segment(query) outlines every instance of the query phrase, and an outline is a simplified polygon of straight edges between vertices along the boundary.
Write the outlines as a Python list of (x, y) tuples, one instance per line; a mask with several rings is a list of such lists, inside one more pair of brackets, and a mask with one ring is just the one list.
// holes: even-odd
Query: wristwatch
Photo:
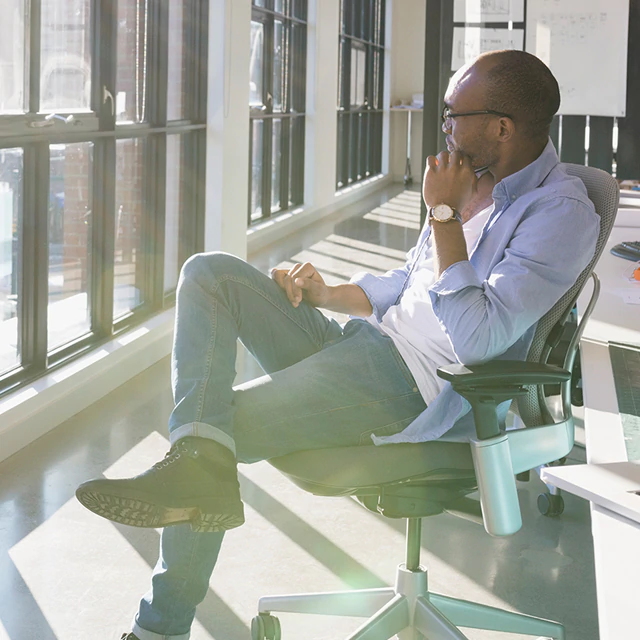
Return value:
[(438, 222), (448, 222), (454, 219), (461, 223), (463, 222), (460, 214), (457, 210), (446, 204), (442, 203), (430, 208), (428, 214), (428, 219), (430, 223), (434, 220)]

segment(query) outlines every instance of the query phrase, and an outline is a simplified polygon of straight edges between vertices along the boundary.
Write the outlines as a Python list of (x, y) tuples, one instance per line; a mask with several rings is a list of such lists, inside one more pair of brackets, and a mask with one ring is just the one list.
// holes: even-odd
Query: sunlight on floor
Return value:
[[(114, 637), (119, 630), (111, 627), (108, 622), (122, 619), (122, 611), (132, 610), (131, 592), (145, 593), (149, 585), (149, 565), (133, 551), (115, 526), (89, 512), (73, 497), (42, 524), (9, 550), (9, 554), (43, 616), (57, 637), (62, 639), (81, 638), (92, 628), (95, 638)], [(126, 590), (119, 586), (124, 580), (127, 586)], [(70, 609), (75, 609), (74, 615), (69, 615)]]

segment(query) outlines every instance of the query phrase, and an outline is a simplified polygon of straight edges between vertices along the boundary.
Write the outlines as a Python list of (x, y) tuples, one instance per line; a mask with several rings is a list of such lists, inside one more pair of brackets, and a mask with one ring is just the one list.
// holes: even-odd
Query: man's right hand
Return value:
[(297, 308), (303, 299), (314, 307), (325, 307), (330, 297), (330, 289), (313, 265), (307, 262), (303, 264), (298, 263), (288, 270), (274, 268), (271, 272), (272, 279), (284, 290), (293, 306)]

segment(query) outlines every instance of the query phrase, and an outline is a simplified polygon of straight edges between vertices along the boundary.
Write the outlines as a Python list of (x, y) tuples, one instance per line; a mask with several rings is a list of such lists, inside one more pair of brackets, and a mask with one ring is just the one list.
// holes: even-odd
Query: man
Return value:
[[(537, 322), (573, 283), (593, 255), (600, 221), (580, 181), (566, 176), (548, 137), (550, 123), (559, 106), (559, 88), (550, 71), (535, 56), (515, 50), (485, 54), (455, 75), (446, 94), (442, 117), (448, 150), (428, 159), (422, 192), (431, 215), (405, 265), (382, 276), (359, 274), (349, 283), (328, 287), (312, 264), (298, 264), (289, 271), (275, 269), (270, 279), (236, 257), (220, 253), (193, 256), (184, 266), (179, 284), (173, 363), (174, 410), (169, 423), (171, 449), (165, 458), (139, 477), (121, 480), (94, 479), (80, 486), (76, 495), (85, 506), (110, 520), (145, 527), (167, 527), (162, 532), (161, 553), (149, 593), (142, 599), (129, 640), (187, 639), (197, 604), (204, 598), (225, 531), (244, 522), (236, 469), (236, 461), (251, 462), (305, 449), (378, 443), (466, 437), (469, 421), (468, 406), (435, 374), (438, 366), (451, 362), (473, 363), (498, 358), (525, 359)], [(268, 375), (233, 389), (237, 338), (255, 355)], [(318, 307), (348, 313), (354, 318), (343, 327), (319, 312)]]

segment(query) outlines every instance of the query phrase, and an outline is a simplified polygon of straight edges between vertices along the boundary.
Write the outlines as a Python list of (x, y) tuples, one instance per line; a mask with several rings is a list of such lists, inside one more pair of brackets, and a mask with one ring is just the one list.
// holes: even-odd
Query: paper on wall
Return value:
[(452, 63), (452, 70), (455, 71), (481, 54), (487, 51), (506, 49), (517, 49), (522, 50), (524, 45), (524, 31), (520, 29), (506, 29), (471, 27), (455, 27), (453, 34)]
[(520, 22), (524, 21), (524, 0), (455, 0), (454, 5), (454, 22), (473, 22)]

